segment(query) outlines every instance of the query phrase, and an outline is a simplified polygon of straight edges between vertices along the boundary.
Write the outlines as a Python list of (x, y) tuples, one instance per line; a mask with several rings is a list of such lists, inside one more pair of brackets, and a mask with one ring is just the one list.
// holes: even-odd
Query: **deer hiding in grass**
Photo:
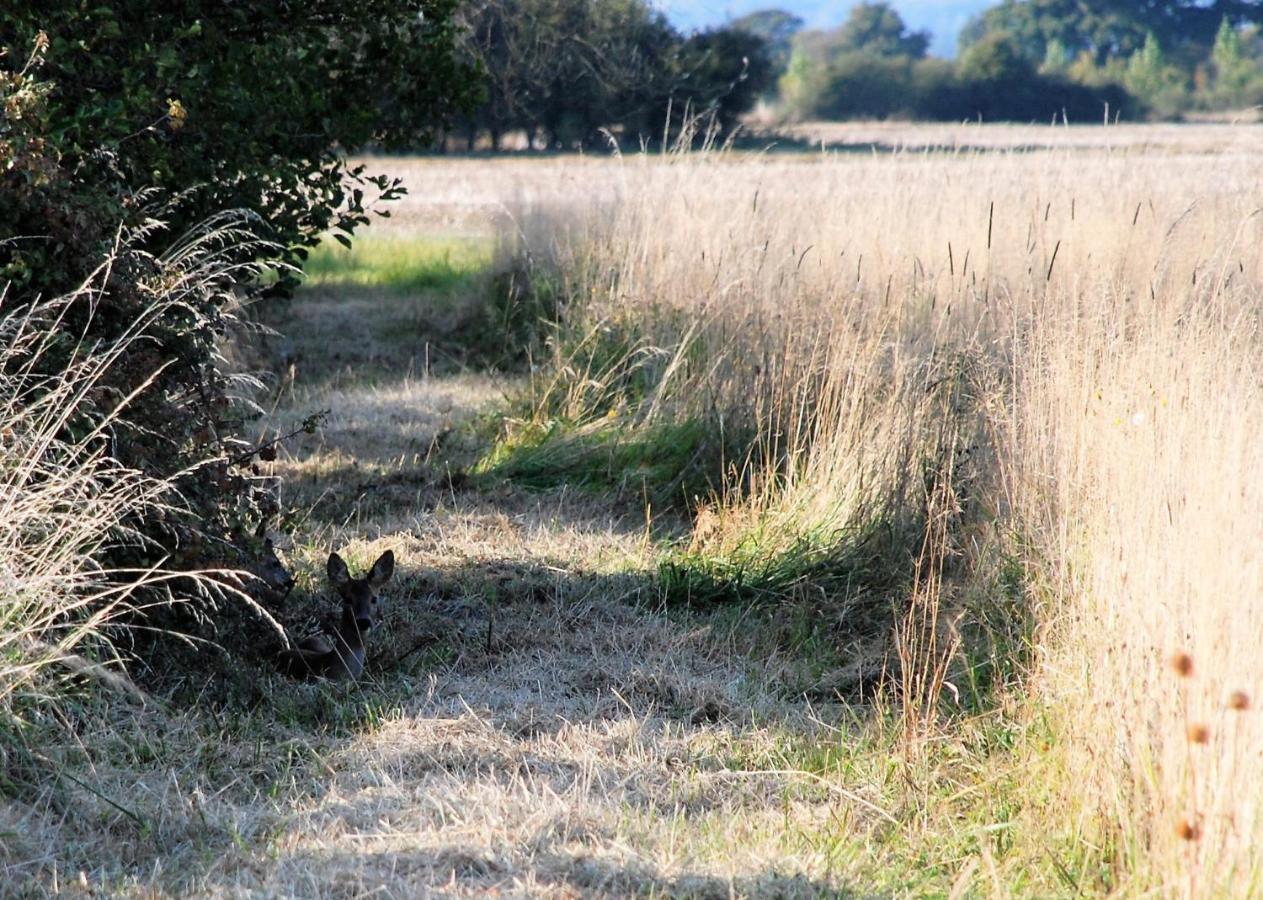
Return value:
[(352, 579), (345, 561), (335, 552), (330, 554), (327, 565), (327, 576), (342, 601), (342, 611), (338, 627), (332, 635), (307, 638), (292, 649), (282, 651), (278, 659), (279, 667), (284, 674), (303, 679), (324, 678), (337, 681), (357, 679), (363, 670), (365, 661), (364, 635), (376, 624), (379, 601), (378, 591), (392, 576), (394, 569), (394, 554), (388, 549), (374, 563), (366, 576)]

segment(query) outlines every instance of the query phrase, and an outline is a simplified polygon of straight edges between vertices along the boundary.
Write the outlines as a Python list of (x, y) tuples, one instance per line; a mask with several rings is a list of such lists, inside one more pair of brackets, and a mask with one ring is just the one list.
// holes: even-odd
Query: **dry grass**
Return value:
[(131, 321), (117, 323), (118, 336), (108, 341), (90, 339), (88, 326), (77, 336), (67, 322), (84, 307), (94, 310), (119, 258), (112, 254), (72, 293), (18, 305), (0, 289), (0, 728), (8, 738), (19, 733), (34, 704), (36, 720), (59, 710), (67, 683), (86, 676), (136, 697), (140, 692), (121, 674), (107, 631), (110, 624), (145, 605), (173, 602), (168, 586), (179, 580), (184, 601), (228, 599), (251, 603), (233, 572), (179, 572), (161, 563), (141, 569), (102, 568), (107, 552), (143, 547), (145, 539), (136, 526), (143, 517), (181, 513), (178, 476), (160, 480), (124, 466), (109, 454), (120, 421), (138, 395), (151, 388), (159, 373), (154, 370), (126, 395), (109, 381), (152, 337), (151, 326), (174, 309), (183, 310), (211, 279), (232, 274), (251, 275), (255, 270), (227, 259), (221, 247), (242, 236), (237, 216), (228, 213), (186, 235), (149, 288), (153, 301)]
[[(291, 337), (270, 427), (285, 428), (318, 408), (332, 410), (326, 428), (275, 463), (306, 518), (286, 552), (301, 585), (280, 617), (293, 626), (321, 610), (319, 572), (327, 550), (348, 545), (353, 566), (390, 546), (400, 561), (384, 628), (371, 639), (369, 681), (356, 687), (303, 686), (252, 673), (231, 703), (209, 696), (198, 711), (130, 710), (48, 753), (84, 783), (5, 805), (6, 866), (38, 892), (86, 882), (101, 892), (249, 895), (412, 894), (815, 896), (822, 894), (1249, 894), (1258, 888), (1259, 823), (1249, 787), (1260, 779), (1259, 564), (1259, 335), (1261, 154), (1234, 129), (998, 129), (881, 127), (893, 145), (1020, 147), (1022, 152), (668, 156), (664, 158), (378, 161), (409, 179), (414, 194), (389, 226), (396, 256), (453, 231), (484, 240), (507, 228), (536, 263), (532, 275), (570, 300), (563, 326), (522, 376), (478, 374), (430, 351), (490, 282), (458, 277), (342, 299), (364, 287), (327, 284), (305, 294), (278, 325)], [(469, 420), (508, 395), (521, 415), (508, 431), (551, 423), (632, 440), (684, 422), (724, 430), (710, 495), (682, 537), (675, 512), (562, 485), (541, 491), (462, 475), (486, 451)], [(701, 580), (772, 561), (780, 605), (668, 611), (659, 604), (664, 557)], [(893, 655), (894, 607), (903, 612), (904, 691), (919, 692), (916, 721), (899, 718), (894, 696), (875, 707), (843, 704), (860, 657)], [(1171, 668), (1177, 652), (1192, 659), (1188, 678)]]
[[(913, 484), (923, 466), (973, 453), (976, 483), (952, 499), (967, 504), (957, 525), (958, 576), (968, 580), (970, 535), (993, 522), (1016, 537), (1032, 576), (1046, 583), (1030, 703), (1068, 722), (1058, 733), (1081, 778), (1048, 786), (1115, 851), (1118, 883), (1130, 891), (1152, 884), (1193, 893), (1250, 892), (1258, 881), (1258, 819), (1238, 787), (1258, 780), (1254, 718), (1224, 706), (1235, 690), (1253, 697), (1260, 679), (1247, 644), (1259, 631), (1253, 446), (1259, 347), (1256, 306), (1263, 275), (1263, 227), (1257, 214), (1259, 156), (1242, 128), (1175, 130), (977, 130), (973, 148), (1019, 142), (1022, 152), (897, 153), (885, 158), (818, 157), (796, 160), (711, 156), (627, 160), (614, 166), (615, 200), (559, 202), (522, 221), (532, 257), (552, 260), (587, 332), (555, 342), (555, 373), (578, 372), (558, 402), (536, 387), (537, 409), (575, 422), (613, 407), (619, 416), (756, 423), (750, 454), (736, 453), (724, 519), (741, 547), (755, 534), (774, 555), (779, 540), (855, 527), (893, 510), (933, 509)], [(598, 329), (635, 333), (628, 361), (656, 351), (662, 360), (623, 411), (604, 391), (627, 381), (617, 369), (575, 365), (591, 358), (583, 342)], [(961, 359), (968, 370), (949, 407), (918, 400), (950, 376)], [(1164, 662), (1181, 650), (1194, 655), (1198, 674), (1182, 682)], [(934, 440), (943, 417), (964, 416), (949, 445)], [(930, 133), (924, 146), (947, 143)]]

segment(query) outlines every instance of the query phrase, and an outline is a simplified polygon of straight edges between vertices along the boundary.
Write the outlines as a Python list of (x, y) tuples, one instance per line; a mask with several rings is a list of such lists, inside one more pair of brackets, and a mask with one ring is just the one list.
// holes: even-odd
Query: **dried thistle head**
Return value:
[(1190, 743), (1199, 744), (1204, 744), (1208, 743), (1210, 736), (1210, 728), (1204, 724), (1198, 723), (1191, 723), (1186, 730), (1187, 737)]
[(1198, 824), (1186, 818), (1182, 818), (1177, 824), (1176, 833), (1182, 840), (1191, 842), (1199, 840), (1201, 836), (1201, 830)]
[(1172, 657), (1171, 664), (1173, 669), (1179, 677), (1187, 678), (1192, 676), (1194, 669), (1193, 660), (1190, 654), (1182, 651), (1177, 653)]
[(1233, 710), (1240, 711), (1244, 711), (1249, 709), (1251, 705), (1251, 701), (1249, 696), (1245, 691), (1237, 690), (1231, 693), (1228, 699), (1228, 707)]

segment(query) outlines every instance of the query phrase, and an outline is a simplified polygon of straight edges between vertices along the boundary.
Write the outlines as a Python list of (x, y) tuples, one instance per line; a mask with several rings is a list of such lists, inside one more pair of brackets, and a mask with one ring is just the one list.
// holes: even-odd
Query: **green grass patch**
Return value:
[(476, 474), (510, 480), (529, 489), (545, 490), (565, 485), (591, 492), (643, 497), (658, 507), (675, 506), (714, 492), (716, 481), (715, 455), (705, 423), (694, 420), (645, 425), (621, 425), (613, 416), (602, 420), (578, 426), (556, 421), (544, 425), (526, 424), (500, 440), (472, 470)]
[(460, 287), (488, 269), (494, 259), (495, 245), (491, 239), (413, 236), (409, 237), (358, 237), (349, 248), (329, 239), (312, 251), (304, 267), (305, 284), (309, 286), (369, 288), (400, 293), (421, 290), (442, 290)]
[(988, 568), (977, 572), (963, 600), (964, 612), (958, 626), (963, 677), (958, 679), (962, 694), (962, 704), (969, 710), (979, 712), (993, 708), (997, 695), (1014, 685), (1020, 684), (1034, 665), (1036, 618), (1029, 602), (1034, 589), (1031, 583), (1031, 575), (1021, 556), (1010, 550), (997, 548), (986, 558)]
[(913, 564), (910, 547), (915, 546), (913, 534), (889, 523), (877, 523), (852, 530), (801, 534), (787, 544), (755, 531), (732, 548), (715, 552), (687, 550), (672, 551), (658, 564), (657, 585), (664, 602), (700, 608), (732, 603), (747, 605), (777, 603), (809, 593), (840, 597), (866, 598), (886, 605), (886, 598), (907, 584)]
[(851, 728), (808, 736), (785, 729), (775, 739), (736, 743), (723, 762), (729, 770), (799, 772), (805, 777), (785, 789), (784, 803), (793, 802), (799, 792), (828, 789), (828, 785), (865, 785), (868, 789), (840, 799), (838, 817), (819, 829), (799, 827), (786, 837), (805, 851), (823, 854), (836, 863), (839, 873), (876, 895), (929, 896), (1000, 894), (1018, 896), (1098, 896), (1115, 889), (1111, 847), (1098, 841), (1031, 785), (1032, 772), (1054, 768), (1054, 736), (1038, 716), (1028, 719), (995, 715), (959, 720), (936, 740), (922, 744), (911, 757), (903, 746), (897, 710), (887, 708), (855, 721)]

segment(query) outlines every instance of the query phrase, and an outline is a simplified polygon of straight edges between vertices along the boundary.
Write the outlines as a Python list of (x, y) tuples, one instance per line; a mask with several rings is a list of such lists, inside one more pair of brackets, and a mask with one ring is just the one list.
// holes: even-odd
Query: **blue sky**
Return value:
[[(809, 27), (831, 27), (843, 21), (857, 0), (655, 0), (677, 26), (690, 29), (722, 24), (727, 20), (758, 9), (779, 8), (795, 13), (804, 19)], [(996, 4), (999, 0), (892, 0), (892, 4), (913, 29), (927, 29), (933, 33), (932, 54), (946, 56), (954, 55), (956, 35), (970, 17), (981, 10)]]

